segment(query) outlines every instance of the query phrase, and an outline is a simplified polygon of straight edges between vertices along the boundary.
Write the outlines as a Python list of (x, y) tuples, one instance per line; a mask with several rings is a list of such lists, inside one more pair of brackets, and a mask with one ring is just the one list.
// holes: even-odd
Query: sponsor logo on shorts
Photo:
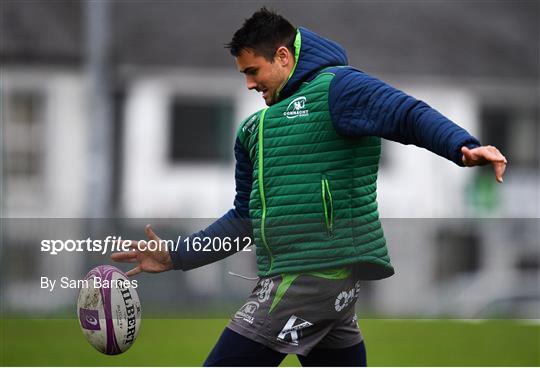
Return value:
[(301, 335), (301, 330), (313, 325), (314, 324), (296, 316), (292, 315), (287, 322), (276, 339), (285, 342), (291, 345), (298, 346), (298, 340)]
[(338, 313), (344, 309), (352, 303), (353, 305), (356, 300), (358, 296), (359, 293), (360, 283), (361, 282), (357, 281), (354, 288), (351, 289), (347, 291), (341, 291), (336, 298), (335, 303), (335, 309)]
[(257, 292), (258, 300), (261, 304), (267, 301), (270, 297), (270, 295), (274, 285), (274, 282), (270, 279), (265, 279), (261, 281), (260, 285), (261, 289)]
[(259, 307), (259, 303), (254, 301), (250, 301), (242, 306), (239, 310), (235, 313), (234, 318), (239, 319), (241, 319), (249, 323), (249, 324), (253, 324), (254, 319), (253, 315), (257, 310)]

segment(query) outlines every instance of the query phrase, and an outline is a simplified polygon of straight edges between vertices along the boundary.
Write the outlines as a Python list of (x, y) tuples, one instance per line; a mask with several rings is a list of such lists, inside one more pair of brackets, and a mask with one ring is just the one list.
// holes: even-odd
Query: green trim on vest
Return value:
[(258, 133), (259, 131), (258, 148), (258, 175), (259, 191), (262, 207), (262, 216), (260, 228), (261, 234), (261, 239), (269, 255), (270, 260), (269, 273), (272, 269), (273, 258), (272, 253), (267, 243), (265, 233), (266, 207), (266, 203), (264, 191), (264, 138), (264, 120), (266, 112), (269, 109), (264, 109), (260, 115), (259, 122), (259, 126)]
[(345, 267), (343, 268), (331, 269), (327, 269), (325, 270), (308, 272), (307, 274), (313, 276), (331, 280), (342, 280), (347, 278), (351, 275), (351, 271), (352, 272), (350, 268)]

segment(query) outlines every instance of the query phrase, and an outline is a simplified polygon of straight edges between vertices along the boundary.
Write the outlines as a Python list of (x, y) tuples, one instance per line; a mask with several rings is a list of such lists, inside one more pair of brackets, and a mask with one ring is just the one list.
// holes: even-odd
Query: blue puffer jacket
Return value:
[[(304, 28), (299, 28), (302, 40), (294, 73), (280, 92), (280, 99), (286, 98), (294, 93), (303, 82), (313, 79), (322, 70), (331, 71), (336, 75), (330, 85), (329, 104), (333, 126), (340, 135), (347, 137), (377, 136), (405, 144), (412, 144), (425, 148), (462, 166), (461, 156), (461, 147), (466, 146), (470, 148), (478, 147), (480, 143), (466, 131), (426, 104), (383, 82), (361, 71), (349, 66), (344, 49), (339, 45)], [(252, 235), (251, 223), (249, 217), (249, 201), (252, 184), (253, 165), (246, 150), (237, 138), (234, 150), (236, 161), (236, 195), (233, 208), (207, 228), (191, 236), (196, 237), (242, 238)], [(175, 268), (187, 270), (199, 267), (216, 261), (235, 253), (236, 249), (226, 252), (188, 252), (184, 249), (179, 249), (170, 252)]]

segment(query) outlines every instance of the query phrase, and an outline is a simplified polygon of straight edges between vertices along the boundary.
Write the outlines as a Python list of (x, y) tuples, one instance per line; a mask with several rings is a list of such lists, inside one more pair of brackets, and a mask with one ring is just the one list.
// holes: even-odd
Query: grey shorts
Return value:
[(245, 303), (232, 317), (227, 327), (248, 338), (279, 352), (306, 355), (314, 348), (339, 349), (356, 345), (362, 341), (355, 312), (355, 304), (359, 291), (359, 282), (352, 268), (336, 270), (327, 270), (322, 273), (314, 273), (294, 275), (286, 274), (260, 279)]

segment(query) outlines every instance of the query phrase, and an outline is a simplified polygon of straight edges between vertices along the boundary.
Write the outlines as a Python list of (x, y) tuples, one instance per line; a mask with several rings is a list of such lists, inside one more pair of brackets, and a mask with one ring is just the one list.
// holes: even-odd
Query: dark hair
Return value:
[(263, 7), (253, 14), (250, 18), (245, 20), (241, 28), (236, 31), (230, 43), (224, 46), (229, 49), (231, 54), (236, 57), (245, 49), (251, 49), (257, 54), (266, 58), (267, 60), (272, 62), (276, 50), (281, 46), (286, 46), (290, 52), (294, 54), (294, 42), (296, 34), (296, 29), (284, 17)]

